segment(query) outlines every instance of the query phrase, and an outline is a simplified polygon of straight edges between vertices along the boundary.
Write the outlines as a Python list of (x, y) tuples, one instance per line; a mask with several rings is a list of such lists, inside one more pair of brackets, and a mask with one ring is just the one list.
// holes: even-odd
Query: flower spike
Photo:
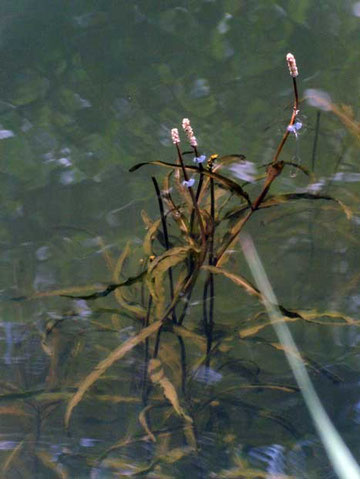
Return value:
[(180, 139), (178, 130), (177, 128), (173, 128), (172, 130), (171, 128), (171, 136), (173, 144), (178, 144), (180, 143)]
[(290, 75), (294, 78), (298, 76), (299, 75), (297, 67), (296, 60), (293, 54), (292, 53), (288, 53), (286, 57), (287, 62), (288, 64)]
[(187, 136), (189, 142), (192, 147), (197, 147), (198, 145), (197, 140), (194, 134), (193, 130), (191, 126), (190, 121), (188, 118), (184, 118), (182, 122), (182, 127)]

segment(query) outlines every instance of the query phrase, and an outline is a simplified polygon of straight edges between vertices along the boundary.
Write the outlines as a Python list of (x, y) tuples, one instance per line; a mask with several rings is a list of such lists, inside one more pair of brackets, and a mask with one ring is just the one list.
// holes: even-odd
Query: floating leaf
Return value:
[(71, 415), (73, 410), (82, 399), (84, 395), (94, 382), (96, 382), (103, 373), (117, 361), (123, 357), (136, 346), (142, 342), (160, 328), (163, 323), (163, 320), (158, 320), (142, 330), (135, 336), (129, 339), (112, 352), (93, 369), (93, 370), (80, 384), (77, 391), (71, 399), (68, 404), (65, 415), (65, 425), (68, 427)]

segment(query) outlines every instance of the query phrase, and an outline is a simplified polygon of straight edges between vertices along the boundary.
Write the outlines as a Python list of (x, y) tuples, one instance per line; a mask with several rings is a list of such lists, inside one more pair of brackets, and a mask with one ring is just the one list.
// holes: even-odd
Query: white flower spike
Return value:
[(171, 136), (173, 144), (178, 144), (180, 143), (180, 139), (178, 130), (177, 128), (173, 128), (172, 130), (171, 128)]
[(182, 122), (182, 127), (187, 136), (189, 142), (192, 147), (197, 147), (198, 145), (197, 140), (194, 134), (193, 130), (191, 126), (190, 121), (188, 118), (184, 118)]
[(293, 54), (292, 53), (288, 53), (286, 57), (287, 62), (288, 64), (290, 75), (294, 78), (295, 78), (299, 75), (297, 67), (296, 60)]

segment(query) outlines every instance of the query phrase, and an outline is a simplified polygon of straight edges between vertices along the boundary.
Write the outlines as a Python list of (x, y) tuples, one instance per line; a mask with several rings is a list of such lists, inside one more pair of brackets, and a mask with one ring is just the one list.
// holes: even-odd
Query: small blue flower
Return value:
[(206, 156), (204, 155), (200, 155), (202, 156), (196, 157), (193, 159), (193, 162), (198, 164), (202, 163), (206, 160)]
[(188, 187), (188, 188), (192, 187), (195, 183), (195, 179), (194, 178), (190, 178), (187, 182), (185, 179), (182, 183), (182, 185)]
[(294, 125), (289, 125), (287, 128), (288, 131), (294, 134), (296, 138), (298, 136), (298, 132), (302, 127), (303, 126), (302, 122), (298, 121), (293, 124)]

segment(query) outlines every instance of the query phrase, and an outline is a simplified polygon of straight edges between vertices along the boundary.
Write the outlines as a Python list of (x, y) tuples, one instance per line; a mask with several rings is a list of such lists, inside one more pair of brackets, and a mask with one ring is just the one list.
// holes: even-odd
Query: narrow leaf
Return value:
[[(205, 169), (200, 170), (198, 167), (194, 166), (185, 165), (186, 169), (203, 175), (214, 179), (218, 183), (235, 194), (245, 199), (249, 206), (251, 206), (251, 202), (249, 196), (243, 189), (240, 185), (233, 180), (217, 173), (211, 172)], [(177, 169), (181, 168), (181, 165), (169, 163), (161, 161), (154, 161), (148, 162), (139, 163), (128, 170), (132, 173), (143, 166), (152, 165), (156, 165), (168, 168)]]
[(68, 403), (65, 415), (65, 426), (68, 427), (71, 415), (73, 410), (82, 399), (84, 395), (87, 391), (100, 377), (108, 369), (117, 361), (123, 357), (136, 346), (142, 342), (160, 328), (163, 323), (163, 320), (158, 320), (142, 330), (135, 336), (129, 339), (112, 352), (93, 369), (93, 370), (80, 384), (77, 391)]
[(143, 248), (145, 255), (149, 257), (153, 254), (152, 245), (155, 236), (161, 224), (161, 219), (159, 219), (152, 223), (152, 224), (149, 228), (143, 242)]
[(215, 274), (222, 274), (228, 278), (236, 284), (244, 289), (248, 294), (253, 295), (257, 297), (262, 301), (262, 296), (258, 289), (254, 286), (247, 280), (243, 276), (232, 273), (222, 268), (211, 266), (203, 265), (201, 268)]
[(156, 258), (154, 260), (149, 266), (148, 270), (147, 283), (150, 292), (156, 305), (156, 311), (157, 317), (161, 317), (164, 311), (166, 298), (164, 282), (164, 276), (168, 269), (173, 267), (184, 261), (191, 249), (188, 245), (183, 247), (176, 247), (168, 250)]
[(192, 419), (188, 416), (180, 404), (177, 393), (175, 388), (168, 378), (165, 375), (162, 365), (161, 361), (158, 359), (151, 359), (149, 363), (149, 375), (151, 379), (154, 384), (158, 384), (162, 389), (165, 396), (171, 404), (173, 408), (178, 415), (183, 417), (186, 421), (192, 423)]
[(139, 414), (138, 418), (140, 423), (144, 429), (148, 437), (151, 441), (156, 442), (156, 439), (154, 435), (151, 431), (149, 427), (147, 422), (146, 415), (150, 408), (152, 408), (151, 404), (150, 406), (145, 407)]

